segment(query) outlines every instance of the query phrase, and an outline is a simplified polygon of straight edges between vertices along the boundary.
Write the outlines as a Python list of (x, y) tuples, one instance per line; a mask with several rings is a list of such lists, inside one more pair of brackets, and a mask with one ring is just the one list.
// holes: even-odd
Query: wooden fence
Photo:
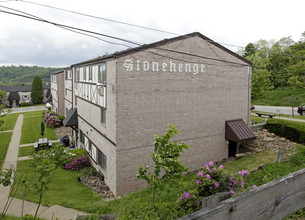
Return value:
[[(180, 218), (180, 220), (193, 219), (222, 219), (220, 220), (231, 219), (244, 220), (257, 219), (261, 220), (266, 219), (279, 220), (305, 207), (305, 169), (303, 169), (273, 181), (232, 198), (227, 199), (216, 204), (211, 202), (211, 206), (202, 209), (189, 215)], [(205, 199), (203, 203), (208, 204)], [(214, 198), (209, 201), (215, 201)]]

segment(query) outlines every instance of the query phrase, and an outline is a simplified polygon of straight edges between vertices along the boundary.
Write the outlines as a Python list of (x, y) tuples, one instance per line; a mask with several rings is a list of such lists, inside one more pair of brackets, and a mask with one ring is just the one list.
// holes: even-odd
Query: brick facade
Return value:
[[(151, 165), (151, 154), (153, 150), (153, 135), (162, 134), (166, 131), (168, 123), (173, 124), (182, 132), (175, 137), (175, 141), (183, 141), (191, 147), (181, 157), (182, 162), (191, 170), (196, 169), (208, 161), (218, 161), (228, 157), (228, 146), (225, 137), (225, 121), (238, 118), (242, 118), (248, 124), (250, 119), (251, 83), (251, 64), (247, 61), (230, 51), (198, 33), (191, 34), (124, 51), (77, 64), (71, 66), (73, 72), (72, 89), (72, 94), (68, 93), (72, 100), (68, 106), (77, 107), (78, 121), (78, 132), (74, 134), (77, 146), (86, 148), (90, 155), (93, 165), (104, 175), (106, 183), (115, 195), (122, 195), (139, 189), (145, 186), (144, 182), (137, 180), (136, 175), (141, 164)], [(106, 81), (99, 82), (98, 76), (102, 65), (106, 65)], [(92, 74), (91, 81), (86, 74)], [(85, 137), (80, 139), (80, 133)]]

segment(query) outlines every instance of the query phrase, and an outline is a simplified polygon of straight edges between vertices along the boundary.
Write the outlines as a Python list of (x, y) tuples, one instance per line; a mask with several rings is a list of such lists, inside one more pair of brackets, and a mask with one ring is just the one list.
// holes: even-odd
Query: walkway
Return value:
[[(19, 146), (21, 135), (21, 131), (23, 120), (23, 114), (19, 114), (13, 133), (8, 149), (6, 157), (3, 166), (3, 170), (8, 169), (12, 166), (16, 168), (18, 158)], [(38, 216), (44, 218), (48, 220), (55, 219), (64, 220), (75, 219), (79, 215), (84, 215), (88, 214), (77, 210), (63, 207), (55, 205), (51, 207), (41, 206), (39, 209)], [(6, 214), (9, 215), (20, 217), (21, 215), (22, 200), (18, 199), (14, 199), (10, 206)], [(0, 212), (2, 212), (8, 197), (10, 188), (0, 185)], [(30, 202), (25, 201), (24, 208), (24, 214), (31, 214), (34, 216), (38, 204)]]

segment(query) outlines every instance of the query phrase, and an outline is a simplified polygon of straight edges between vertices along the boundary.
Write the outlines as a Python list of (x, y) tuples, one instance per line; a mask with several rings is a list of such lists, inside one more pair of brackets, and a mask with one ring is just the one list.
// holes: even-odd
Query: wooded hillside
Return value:
[(62, 68), (56, 68), (32, 66), (1, 66), (0, 69), (0, 85), (14, 85), (27, 84), (31, 84), (33, 80), (36, 75), (40, 76), (43, 82), (50, 82), (50, 73), (54, 72), (61, 69)]
[(299, 42), (294, 42), (291, 37), (284, 37), (277, 41), (271, 40), (260, 40), (254, 43), (249, 43), (240, 54), (253, 63), (252, 76), (252, 98), (258, 98), (264, 95), (268, 91), (274, 89), (287, 87), (294, 88), (305, 88), (305, 32), (303, 32)]

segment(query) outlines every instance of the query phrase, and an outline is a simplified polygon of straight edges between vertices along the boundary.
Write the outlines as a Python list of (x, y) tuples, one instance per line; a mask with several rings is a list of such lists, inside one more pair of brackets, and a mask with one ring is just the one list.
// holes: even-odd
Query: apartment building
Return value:
[(251, 63), (238, 55), (199, 33), (189, 34), (130, 49), (72, 65), (64, 77), (64, 103), (67, 114), (64, 124), (73, 128), (73, 137), (77, 147), (85, 148), (90, 156), (92, 163), (103, 176), (105, 182), (115, 195), (122, 195), (144, 187), (146, 183), (136, 178), (140, 164), (152, 165), (151, 156), (153, 149), (153, 135), (162, 134), (167, 130), (167, 123), (174, 124), (181, 133), (175, 137), (175, 141), (182, 141), (189, 145), (190, 149), (181, 156), (182, 163), (191, 170), (196, 169), (208, 161), (219, 161), (235, 153), (240, 143), (255, 138), (254, 134), (249, 130), (251, 93)]

